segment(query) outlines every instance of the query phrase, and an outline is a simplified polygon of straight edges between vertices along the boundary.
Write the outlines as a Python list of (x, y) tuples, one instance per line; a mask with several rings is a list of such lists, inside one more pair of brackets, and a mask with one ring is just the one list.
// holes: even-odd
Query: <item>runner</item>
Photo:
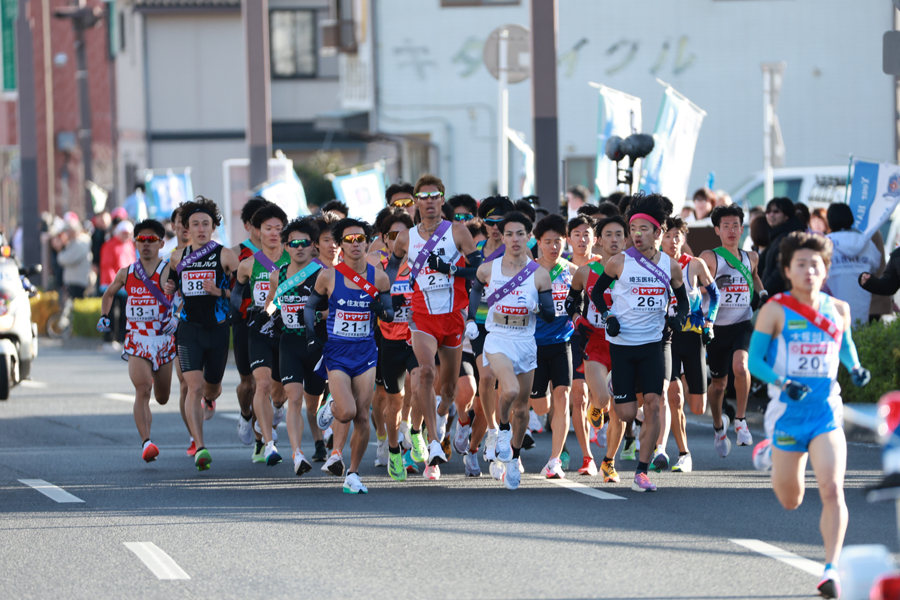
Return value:
[[(190, 437), (190, 443), (186, 452), (188, 456), (194, 457), (196, 451), (196, 445), (194, 440), (190, 433), (191, 431), (185, 408), (187, 393), (187, 386), (184, 381), (179, 362), (174, 360), (174, 369), (179, 382), (179, 407), (182, 418)], [(167, 260), (171, 263), (171, 258), (174, 253), (180, 251), (190, 243), (190, 234), (187, 227), (182, 221), (181, 206), (173, 210), (171, 217), (171, 222), (176, 236), (177, 244), (175, 248), (170, 252)], [(173, 299), (173, 307), (179, 305), (182, 300), (179, 295)], [(177, 348), (177, 334), (174, 340)], [(173, 308), (173, 314), (177, 313), (177, 309)]]
[[(554, 306), (555, 318), (552, 322), (538, 321), (535, 326), (535, 339), (537, 346), (537, 363), (531, 391), (531, 403), (537, 414), (550, 414), (552, 434), (552, 444), (549, 460), (540, 473), (547, 478), (565, 478), (560, 457), (569, 431), (569, 399), (572, 383), (572, 349), (570, 343), (574, 328), (565, 311), (565, 303), (577, 267), (561, 257), (567, 234), (567, 223), (561, 215), (552, 214), (544, 217), (536, 225), (533, 233), (542, 256), (535, 261), (549, 273)], [(547, 390), (551, 390), (552, 402)]]
[(183, 203), (182, 219), (187, 222), (192, 244), (173, 254), (173, 263), (176, 267), (170, 270), (165, 292), (170, 295), (177, 289), (183, 298), (183, 305), (176, 319), (179, 360), (187, 388), (186, 409), (192, 434), (196, 442), (195, 464), (199, 470), (208, 470), (212, 459), (204, 444), (203, 422), (215, 413), (215, 401), (221, 393), (221, 383), (228, 358), (229, 332), (226, 320), (229, 307), (229, 277), (239, 266), (237, 254), (210, 239), (221, 220), (217, 205), (211, 200), (198, 195), (196, 200)]
[[(406, 258), (411, 271), (410, 279), (413, 290), (411, 329), (413, 350), (420, 369), (416, 398), (427, 428), (430, 442), (426, 447), (420, 430), (410, 430), (413, 441), (412, 458), (428, 463), (429, 477), (436, 479), (439, 475), (439, 465), (448, 460), (440, 444), (444, 438), (450, 405), (455, 402), (460, 364), (462, 337), (465, 323), (462, 311), (466, 309), (467, 299), (464, 278), (473, 278), (481, 260), (471, 236), (464, 223), (443, 221), (444, 186), (440, 179), (431, 175), (424, 175), (416, 182), (417, 213), (421, 220), (418, 226), (398, 235), (386, 270), (391, 280), (395, 280), (402, 260)], [(436, 353), (441, 362), (441, 404), (436, 408), (434, 386), (436, 378), (435, 359)], [(466, 269), (463, 256), (471, 266)]]
[(537, 364), (537, 345), (535, 341), (535, 319), (538, 313), (549, 324), (555, 319), (555, 309), (549, 273), (531, 258), (528, 246), (532, 225), (530, 220), (518, 211), (506, 215), (499, 226), (506, 249), (504, 255), (480, 266), (470, 295), (470, 318), (476, 309), (471, 308), (481, 297), (483, 289), (487, 289), (488, 314), (485, 325), (489, 333), (485, 340), (483, 360), (490, 365), (500, 387), (498, 409), (499, 431), (495, 453), (504, 471), (502, 479), (507, 489), (514, 490), (518, 488), (521, 478), (520, 452), (528, 423), (528, 403)]
[[(268, 293), (266, 299), (266, 311), (270, 314), (279, 309), (279, 318), (274, 319), (282, 331), (278, 350), (279, 371), (288, 403), (286, 419), (289, 438), (291, 443), (294, 471), (297, 477), (311, 470), (311, 465), (301, 451), (301, 444), (304, 427), (302, 417), (302, 407), (305, 400), (308, 411), (314, 414), (320, 403), (326, 383), (315, 371), (316, 358), (309, 355), (307, 347), (303, 311), (322, 268), (321, 264), (312, 260), (315, 250), (313, 243), (319, 233), (313, 217), (304, 217), (290, 222), (281, 232), (281, 240), (290, 257), (290, 263), (283, 265), (270, 275)], [(316, 308), (316, 327), (318, 336), (325, 336), (324, 314), (327, 317), (327, 304), (324, 300)], [(316, 453), (325, 458), (324, 442), (320, 439), (316, 441)], [(311, 425), (312, 430), (321, 433), (317, 426)]]
[[(676, 472), (692, 472), (692, 459), (687, 443), (683, 388), (686, 389), (691, 413), (702, 416), (706, 410), (707, 373), (706, 362), (706, 346), (713, 337), (713, 325), (717, 317), (720, 295), (705, 262), (681, 252), (689, 226), (679, 217), (670, 217), (666, 223), (667, 229), (662, 239), (662, 250), (680, 265), (691, 307), (689, 319), (682, 330), (674, 331), (672, 337), (672, 367), (667, 398), (671, 414), (672, 431), (679, 450), (679, 459), (671, 468)], [(666, 442), (664, 438), (656, 451), (664, 456)], [(702, 299), (700, 289), (705, 289), (707, 296)], [(669, 315), (674, 315), (672, 306)]]
[[(654, 195), (633, 197), (628, 210), (629, 229), (633, 247), (609, 259), (591, 292), (591, 299), (606, 324), (606, 331), (609, 342), (615, 410), (621, 420), (633, 419), (637, 414), (637, 393), (639, 384), (643, 395), (644, 420), (641, 429), (640, 457), (631, 489), (638, 492), (656, 491), (656, 486), (650, 482), (647, 472), (660, 430), (660, 401), (666, 376), (661, 342), (669, 303), (669, 288), (673, 289), (677, 302), (676, 316), (668, 319), (672, 329), (681, 328), (689, 314), (689, 304), (679, 265), (656, 248), (673, 207), (666, 197)], [(604, 293), (615, 282), (612, 292), (613, 304), (610, 312)]]
[(453, 196), (448, 200), (448, 204), (454, 209), (454, 219), (458, 221), (467, 222), (478, 217), (478, 210), (479, 206), (477, 201), (471, 196), (467, 194), (458, 194)]
[[(359, 479), (358, 470), (367, 447), (370, 433), (369, 413), (374, 387), (375, 365), (378, 359), (378, 350), (374, 343), (373, 314), (387, 323), (393, 321), (393, 310), (390, 298), (390, 282), (387, 275), (366, 262), (366, 252), (371, 236), (371, 227), (365, 222), (350, 218), (339, 221), (333, 228), (334, 236), (339, 240), (345, 261), (320, 274), (304, 308), (304, 318), (310, 355), (322, 354), (321, 364), (327, 372), (333, 399), (318, 411), (317, 418), (320, 429), (326, 429), (335, 418), (342, 423), (354, 425), (351, 441), (351, 459), (343, 487), (345, 493), (360, 494), (368, 491)], [(315, 330), (317, 306), (324, 297), (328, 299), (329, 314), (327, 319), (328, 341), (323, 345)]]
[(394, 208), (398, 207), (403, 208), (407, 211), (411, 219), (414, 219), (416, 214), (416, 205), (413, 185), (409, 183), (396, 183), (388, 187), (385, 194), (387, 203), (389, 207)]
[(740, 207), (734, 204), (715, 208), (710, 215), (722, 247), (702, 252), (700, 257), (705, 261), (722, 296), (716, 321), (715, 337), (708, 345), (709, 369), (712, 379), (709, 400), (714, 426), (714, 446), (720, 457), (727, 457), (731, 448), (731, 441), (727, 438), (728, 419), (722, 415), (724, 397), (729, 375), (729, 366), (733, 372), (737, 404), (734, 426), (739, 447), (752, 445), (752, 436), (746, 423), (745, 416), (751, 382), (748, 367), (748, 349), (753, 328), (751, 317), (757, 301), (765, 302), (767, 295), (757, 272), (758, 256), (756, 252), (739, 250), (743, 227), (744, 212)]
[(252, 228), (258, 232), (261, 248), (251, 256), (241, 261), (237, 274), (231, 302), (233, 308), (238, 312), (242, 305), (241, 299), (249, 293), (252, 302), (247, 310), (248, 336), (248, 353), (255, 383), (255, 392), (253, 398), (253, 412), (256, 418), (255, 430), (262, 435), (265, 446), (264, 454), (266, 465), (273, 466), (280, 463), (282, 459), (275, 446), (277, 425), (285, 419), (285, 392), (281, 382), (279, 354), (280, 330), (265, 308), (270, 289), (271, 275), (290, 262), (290, 256), (281, 243), (281, 233), (287, 222), (287, 216), (279, 206), (270, 203), (257, 210), (251, 220)]
[(165, 281), (168, 275), (169, 263), (159, 258), (159, 253), (165, 242), (165, 229), (158, 221), (149, 219), (135, 224), (134, 233), (139, 259), (128, 267), (120, 269), (102, 297), (101, 316), (97, 326), (98, 331), (107, 332), (112, 329), (108, 314), (116, 294), (123, 286), (127, 295), (126, 308), (127, 331), (122, 356), (128, 363), (129, 376), (135, 388), (134, 418), (142, 443), (142, 457), (147, 463), (156, 460), (160, 450), (150, 439), (152, 416), (149, 403), (152, 390), (158, 404), (165, 405), (169, 399), (173, 361), (176, 353), (173, 335), (163, 332), (163, 324), (168, 320), (167, 313), (171, 307), (171, 301), (162, 292), (160, 281)]
[(826, 598), (839, 598), (840, 582), (837, 569), (848, 521), (844, 494), (847, 448), (842, 426), (843, 410), (837, 378), (838, 360), (847, 368), (855, 385), (864, 387), (871, 378), (869, 371), (861, 367), (851, 333), (851, 314), (848, 304), (821, 292), (831, 262), (832, 244), (825, 236), (795, 232), (787, 235), (780, 245), (780, 267), (791, 291), (774, 296), (759, 313), (749, 349), (749, 364), (753, 376), (768, 384), (770, 400), (765, 417), (766, 439), (757, 445), (753, 453), (754, 466), (762, 470), (771, 467), (773, 491), (785, 509), (793, 510), (799, 507), (804, 497), (807, 459), (811, 460), (822, 504), (820, 528), (825, 548), (825, 569), (817, 591)]

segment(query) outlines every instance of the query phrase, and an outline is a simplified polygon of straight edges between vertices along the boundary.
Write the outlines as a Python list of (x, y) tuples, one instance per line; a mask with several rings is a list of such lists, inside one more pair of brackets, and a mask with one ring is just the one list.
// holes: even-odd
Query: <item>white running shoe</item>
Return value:
[[(254, 431), (260, 435), (263, 435), (258, 420), (253, 425)], [(273, 426), (272, 433), (272, 441), (277, 443), (278, 439), (278, 435), (276, 430)]]
[(513, 460), (513, 452), (511, 446), (511, 429), (499, 430), (496, 448), (496, 458), (501, 462), (507, 463)]
[(518, 463), (518, 469), (521, 474), (525, 474), (525, 470), (521, 457), (519, 457), (517, 461)]
[(749, 446), (753, 444), (753, 439), (746, 422), (746, 419), (740, 420), (736, 419), (734, 425), (737, 436), (737, 446)]
[(281, 462), (282, 462), (282, 458), (278, 452), (274, 441), (266, 444), (264, 454), (265, 461), (268, 466), (272, 466), (276, 465)]
[(463, 455), (467, 453), (469, 442), (469, 437), (471, 433), (471, 422), (466, 425), (461, 425), (457, 419), (456, 424), (456, 433), (453, 440), (453, 446), (455, 451), (459, 454)]
[(481, 477), (481, 471), (477, 453), (475, 453), (467, 453), (464, 455), (465, 475), (467, 477)]
[(328, 429), (333, 422), (334, 418), (332, 410), (333, 400), (332, 396), (329, 395), (328, 399), (318, 410), (316, 416), (318, 427), (323, 431)]
[(409, 432), (410, 426), (408, 421), (401, 421), (399, 428), (400, 445), (404, 451), (411, 449), (412, 445), (411, 437)]
[(607, 435), (608, 421), (603, 423), (603, 427), (597, 430), (596, 441), (597, 446), (602, 449), (605, 449), (607, 445)]
[(427, 460), (429, 466), (436, 466), (447, 462), (446, 456), (444, 453), (440, 442), (436, 441), (432, 441), (428, 447), (428, 454), (429, 458)]
[(502, 480), (506, 488), (510, 490), (516, 490), (519, 486), (521, 479), (521, 471), (514, 465), (508, 465)]
[(490, 464), (490, 473), (493, 478), (497, 480), (502, 480), (504, 474), (506, 470), (506, 464), (501, 462), (498, 460), (493, 460)]
[(436, 436), (439, 440), (443, 440), (446, 436), (446, 431), (448, 419), (448, 415), (444, 415), (436, 414), (436, 422), (437, 436)]
[(486, 462), (493, 462), (496, 458), (496, 446), (498, 438), (498, 429), (488, 429), (484, 449), (484, 455), (483, 457)]
[(279, 424), (285, 421), (286, 411), (286, 405), (281, 405), (283, 406), (277, 408), (273, 408), (273, 430), (276, 429)]
[(242, 415), (239, 414), (238, 425), (238, 432), (239, 440), (245, 445), (251, 445), (254, 439), (252, 423), (251, 420), (245, 420)]
[(305, 457), (302, 452), (298, 449), (294, 454), (293, 459), (295, 475), (300, 476), (307, 472), (311, 471), (312, 467), (308, 460)]
[(529, 418), (528, 427), (532, 432), (539, 433), (543, 432), (543, 425), (539, 416), (532, 410), (529, 413)]
[(342, 456), (340, 452), (333, 452), (328, 458), (321, 468), (322, 471), (335, 476), (339, 476), (343, 475), (344, 469), (344, 465), (342, 461)]
[(675, 465), (672, 466), (672, 471), (675, 472), (684, 472), (682, 473), (692, 472), (692, 458), (690, 454), (679, 456), (678, 460)]
[(767, 438), (759, 442), (755, 447), (752, 454), (752, 462), (755, 469), (761, 471), (767, 471), (771, 469), (772, 465), (772, 448), (771, 441)]
[(723, 429), (720, 431), (714, 429), (714, 442), (715, 448), (719, 456), (723, 458), (727, 457), (731, 449), (731, 441), (728, 439), (727, 434), (729, 422), (728, 417), (723, 414), (722, 417)]
[(388, 465), (389, 457), (388, 439), (386, 436), (385, 438), (377, 441), (376, 457), (374, 465), (377, 467), (383, 467)]
[(560, 479), (565, 478), (565, 474), (562, 468), (561, 461), (559, 458), (551, 458), (542, 470), (541, 475), (549, 479)]
[(440, 468), (438, 465), (430, 466), (430, 465), (425, 468), (423, 475), (425, 479), (432, 480), (436, 480), (440, 479)]
[(343, 486), (343, 492), (349, 494), (367, 494), (368, 490), (362, 483), (359, 477), (355, 472), (346, 476)]

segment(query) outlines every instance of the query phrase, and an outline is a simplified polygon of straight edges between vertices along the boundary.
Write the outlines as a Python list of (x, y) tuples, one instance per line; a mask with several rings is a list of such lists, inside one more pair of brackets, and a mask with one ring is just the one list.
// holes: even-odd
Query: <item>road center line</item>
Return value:
[(172, 558), (152, 542), (124, 542), (124, 545), (138, 557), (151, 571), (159, 580), (183, 580), (190, 579), (190, 576), (182, 569), (175, 562)]
[(818, 577), (822, 575), (824, 569), (824, 565), (802, 557), (790, 552), (756, 539), (731, 539), (730, 541), (741, 546), (779, 561), (806, 572)]
[(596, 489), (588, 486), (565, 479), (547, 479), (541, 476), (533, 476), (532, 479), (544, 480), (548, 482), (567, 489), (602, 500), (626, 500), (626, 498)]
[(40, 389), (47, 388), (48, 384), (43, 382), (28, 380), (23, 380), (18, 384), (25, 388)]
[(59, 503), (83, 503), (83, 500), (67, 492), (61, 488), (41, 479), (19, 479), (20, 482), (34, 489), (44, 495)]
[(127, 402), (134, 402), (135, 398), (134, 394), (112, 393), (104, 393), (102, 398), (113, 400)]

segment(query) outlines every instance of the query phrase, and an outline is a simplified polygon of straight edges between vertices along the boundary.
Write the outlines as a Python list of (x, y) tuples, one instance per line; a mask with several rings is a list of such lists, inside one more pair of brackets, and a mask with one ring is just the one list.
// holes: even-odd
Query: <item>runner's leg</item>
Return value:
[(355, 401), (355, 414), (353, 420), (353, 433), (350, 441), (351, 451), (351, 457), (348, 472), (357, 473), (367, 448), (370, 436), (369, 415), (374, 390), (375, 368), (373, 367), (367, 371), (353, 378), (351, 382), (352, 397)]
[(135, 401), (133, 407), (134, 418), (137, 429), (142, 441), (149, 439), (150, 435), (152, 416), (149, 405), (153, 381), (151, 361), (135, 356), (128, 356), (128, 372), (135, 389)]
[(814, 470), (823, 507), (820, 522), (820, 530), (825, 544), (825, 564), (836, 564), (840, 557), (848, 522), (848, 512), (844, 497), (844, 477), (846, 469), (846, 441), (843, 429), (839, 428), (813, 438), (809, 446), (809, 458)]
[(203, 376), (203, 372), (198, 369), (182, 373), (187, 387), (187, 395), (185, 403), (185, 411), (188, 419), (189, 429), (192, 436), (198, 449), (204, 447), (203, 432), (203, 416), (202, 399), (206, 385)]
[[(434, 357), (438, 350), (436, 339), (430, 335), (419, 331), (412, 331), (412, 345), (419, 367), (419, 383), (415, 397), (416, 405), (424, 421), (424, 426), (428, 428), (429, 438), (433, 439), (436, 434), (437, 413), (435, 396), (436, 370)], [(413, 429), (419, 430), (420, 426), (413, 422)], [(456, 370), (453, 374), (457, 376), (459, 366), (457, 361)]]
[(283, 386), (287, 397), (287, 404), (286, 425), (290, 442), (291, 443), (292, 455), (300, 449), (304, 427), (302, 415), (302, 409), (304, 398), (303, 385), (299, 382), (293, 382)]
[(270, 397), (273, 390), (272, 371), (269, 367), (259, 366), (254, 369), (253, 374), (255, 381), (255, 392), (253, 398), (253, 410), (260, 428), (264, 442), (267, 444), (273, 441), (272, 431), (273, 413), (273, 409)]
[(774, 493), (784, 508), (788, 510), (794, 510), (802, 504), (805, 492), (805, 472), (808, 454), (803, 452), (784, 451), (772, 445), (772, 473), (771, 478)]
[(670, 384), (667, 394), (667, 398), (672, 421), (672, 433), (680, 453), (688, 452), (687, 446), (686, 429), (686, 421), (684, 413), (684, 395), (682, 389), (682, 382), (679, 378)]
[(734, 385), (737, 405), (736, 410), (736, 419), (744, 419), (746, 411), (751, 383), (748, 365), (748, 352), (745, 350), (735, 350), (733, 358)]

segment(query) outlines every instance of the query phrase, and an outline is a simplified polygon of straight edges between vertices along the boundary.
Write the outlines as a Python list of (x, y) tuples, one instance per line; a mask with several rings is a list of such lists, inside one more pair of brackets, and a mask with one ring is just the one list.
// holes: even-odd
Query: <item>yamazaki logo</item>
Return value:
[(664, 295), (664, 289), (657, 287), (637, 287), (633, 289), (631, 293), (644, 296), (645, 295)]

